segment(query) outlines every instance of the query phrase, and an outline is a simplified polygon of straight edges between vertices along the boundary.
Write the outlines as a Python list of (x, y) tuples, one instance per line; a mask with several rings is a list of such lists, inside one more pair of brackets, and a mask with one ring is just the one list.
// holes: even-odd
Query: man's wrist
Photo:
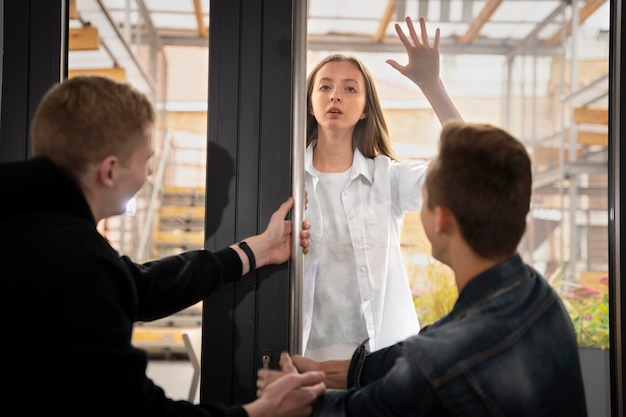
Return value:
[(247, 255), (249, 262), (249, 273), (255, 272), (256, 268), (256, 259), (254, 253), (247, 243), (244, 241), (240, 241), (238, 244), (239, 248)]

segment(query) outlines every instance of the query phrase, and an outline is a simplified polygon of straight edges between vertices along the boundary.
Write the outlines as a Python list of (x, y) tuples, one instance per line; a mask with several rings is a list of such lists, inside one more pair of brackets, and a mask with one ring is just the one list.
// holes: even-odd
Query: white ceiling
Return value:
[[(330, 51), (347, 50), (363, 52), (403, 52), (393, 28), (395, 22), (403, 22), (404, 16), (425, 16), (430, 30), (439, 27), (441, 31), (440, 47), (442, 55), (495, 55), (503, 57), (522, 53), (524, 45), (530, 48), (531, 43), (523, 43), (524, 39), (537, 39), (532, 50), (533, 55), (548, 55), (557, 53), (558, 45), (546, 45), (547, 40), (561, 32), (561, 22), (571, 19), (571, 8), (563, 6), (568, 2), (547, 0), (532, 1), (512, 0), (309, 0), (307, 30), (309, 51)], [(209, 0), (75, 0), (79, 19), (70, 22), (70, 27), (78, 27), (88, 23), (98, 28), (103, 48), (96, 52), (69, 52), (69, 68), (110, 67), (116, 63), (126, 68), (129, 80), (146, 91), (154, 88), (146, 65), (137, 58), (145, 54), (145, 44), (158, 48), (168, 45), (192, 45), (208, 47), (206, 32), (210, 24)], [(609, 1), (578, 1), (580, 15), (594, 3), (603, 5), (590, 15), (578, 29), (582, 39), (596, 40), (609, 35)], [(384, 17), (389, 5), (394, 5), (387, 21)], [(475, 30), (476, 36), (464, 42)], [(473, 23), (485, 22), (475, 29)], [(372, 39), (382, 33), (378, 40)]]

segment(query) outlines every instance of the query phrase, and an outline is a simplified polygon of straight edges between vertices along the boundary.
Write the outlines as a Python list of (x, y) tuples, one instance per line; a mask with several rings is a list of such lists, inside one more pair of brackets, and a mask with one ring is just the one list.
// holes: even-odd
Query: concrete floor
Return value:
[[(182, 399), (186, 400), (188, 398), (189, 390), (193, 373), (193, 369), (191, 363), (185, 359), (150, 359), (147, 369), (147, 375), (158, 385), (163, 388), (166, 394), (169, 398), (177, 400)], [(199, 387), (194, 402), (199, 402)]]

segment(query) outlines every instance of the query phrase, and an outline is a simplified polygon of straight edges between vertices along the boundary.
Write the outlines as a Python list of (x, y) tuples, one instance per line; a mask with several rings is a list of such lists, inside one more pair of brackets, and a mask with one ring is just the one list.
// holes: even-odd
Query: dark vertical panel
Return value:
[[(239, 90), (238, 80), (239, 70), (239, 61), (240, 1), (216, 0), (210, 2), (209, 53), (209, 81), (207, 182), (206, 191), (206, 229), (216, 230), (205, 243), (205, 247), (210, 250), (215, 250), (228, 245), (236, 239), (236, 216), (237, 212), (236, 189), (236, 182), (239, 176), (237, 156), (238, 140), (238, 124), (237, 109)], [(200, 398), (232, 403), (233, 378), (234, 325), (232, 315), (234, 307), (234, 287), (228, 286), (207, 299), (203, 304), (203, 339), (202, 350)], [(220, 221), (215, 206), (212, 202), (212, 196), (223, 182), (219, 160), (214, 159), (211, 150), (219, 145), (231, 156), (234, 163), (235, 173), (228, 190), (228, 201)]]
[(621, 216), (625, 202), (624, 197), (626, 193), (626, 174), (621, 166), (621, 162), (626, 160), (626, 148), (623, 144), (622, 125), (626, 118), (626, 109), (621, 100), (626, 94), (626, 86), (621, 80), (621, 67), (626, 67), (626, 59), (622, 51), (626, 42), (626, 38), (620, 24), (626, 17), (626, 13), (620, 0), (611, 0), (610, 70), (609, 77), (610, 118), (609, 123), (609, 239), (609, 275), (611, 279), (609, 291), (610, 299), (611, 375), (611, 409), (612, 415), (619, 416), (625, 415), (626, 411), (624, 400), (626, 396), (626, 387), (624, 381), (626, 373), (624, 336), (626, 332), (624, 309), (626, 305), (626, 286), (621, 274), (621, 260), (626, 258), (626, 246), (621, 244), (621, 238), (622, 232), (626, 232), (626, 225)]
[(28, 149), (28, 67), (29, 61), (28, 57), (29, 29), (29, 2), (25, 1), (21, 2), (7, 1), (4, 5), (3, 35), (4, 39), (3, 62), (3, 87), (2, 102), (0, 112), (1, 119), (0, 144), (0, 161), (22, 160), (27, 158), (29, 154)]
[[(209, 90), (207, 191), (206, 248), (212, 250), (222, 248), (236, 241), (260, 232), (265, 228), (272, 214), (290, 194), (291, 154), (291, 0), (218, 0), (210, 2), (209, 65)], [(203, 311), (203, 350), (201, 396), (202, 400), (218, 400), (228, 404), (249, 402), (255, 398), (256, 371), (260, 363), (261, 352), (287, 350), (289, 309), (288, 287), (289, 269), (286, 265), (265, 268), (255, 275), (251, 275), (205, 300)], [(222, 214), (212, 204), (212, 194), (224, 186), (224, 160), (212, 157), (212, 149), (223, 148), (234, 162), (235, 172), (228, 188), (228, 202)]]
[(29, 126), (39, 101), (50, 87), (61, 80), (65, 74), (61, 74), (62, 63), (67, 61), (66, 41), (67, 14), (63, 13), (66, 0), (23, 0), (23, 1), (4, 1), (3, 39), (2, 98), (0, 113), (0, 161), (23, 160), (31, 156), (30, 147)]
[[(263, 94), (261, 98), (261, 126), (262, 146), (260, 150), (261, 164), (261, 175), (263, 179), (260, 208), (264, 217), (270, 216), (278, 203), (283, 201), (291, 194), (291, 184), (292, 154), (291, 137), (293, 128), (291, 119), (292, 109), (293, 44), (292, 19), (293, 13), (291, 1), (275, 1), (267, 3), (264, 9), (264, 21), (274, 23), (264, 29), (263, 48)], [(257, 368), (262, 353), (267, 353), (271, 355), (270, 367), (277, 368), (280, 352), (289, 350), (289, 271), (284, 269), (271, 275), (272, 279), (263, 279), (258, 288), (259, 299), (257, 313), (259, 334), (258, 339)]]
[[(265, 53), (260, 45), (265, 35), (262, 13), (265, 1), (243, 0), (241, 10), (240, 78), (239, 107), (238, 111), (240, 132), (238, 154), (239, 167), (238, 171), (237, 220), (237, 240), (262, 231), (268, 217), (263, 216), (259, 209), (259, 197), (262, 191), (261, 186), (264, 180), (260, 171), (261, 160), (259, 150), (263, 141), (259, 131), (261, 113), (260, 98), (263, 93), (262, 82), (266, 75), (261, 69), (261, 60)], [(255, 387), (249, 383), (254, 376), (254, 359), (256, 348), (256, 330), (259, 323), (256, 316), (257, 284), (262, 272), (258, 272), (247, 277), (236, 286), (234, 318), (236, 343), (234, 353), (234, 380), (233, 403), (247, 402), (255, 398)]]

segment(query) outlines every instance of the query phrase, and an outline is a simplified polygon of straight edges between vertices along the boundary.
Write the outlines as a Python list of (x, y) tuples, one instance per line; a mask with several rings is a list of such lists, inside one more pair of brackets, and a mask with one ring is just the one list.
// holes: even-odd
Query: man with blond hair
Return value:
[[(323, 373), (292, 374), (268, 388), (268, 396), (243, 405), (199, 404), (172, 400), (146, 375), (147, 353), (133, 346), (131, 340), (134, 322), (162, 318), (199, 302), (224, 285), (240, 279), (250, 271), (265, 265), (284, 263), (290, 259), (292, 224), (285, 219), (294, 202), (290, 196), (273, 215), (265, 231), (219, 251), (195, 250), (141, 264), (118, 254), (96, 228), (100, 220), (123, 213), (127, 203), (143, 185), (151, 173), (152, 139), (155, 117), (153, 106), (146, 96), (128, 84), (101, 77), (85, 76), (63, 81), (55, 86), (43, 97), (32, 122), (33, 158), (27, 161), (0, 164), (0, 227), (4, 237), (0, 246), (0, 262), (4, 268), (1, 310), (6, 345), (14, 347), (2, 373), (7, 381), (2, 392), (3, 401), (20, 414), (76, 416), (289, 416), (304, 417), (310, 413), (311, 403), (324, 390)], [(302, 230), (299, 238), (306, 254), (308, 246), (308, 230)]]

